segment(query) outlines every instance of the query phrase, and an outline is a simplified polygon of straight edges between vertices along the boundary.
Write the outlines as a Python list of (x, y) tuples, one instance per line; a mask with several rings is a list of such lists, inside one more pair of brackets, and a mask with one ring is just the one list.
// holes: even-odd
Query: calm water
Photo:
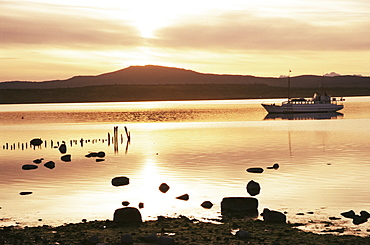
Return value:
[[(79, 222), (83, 219), (92, 220), (112, 219), (114, 210), (121, 207), (122, 201), (129, 201), (131, 206), (137, 207), (140, 202), (145, 203), (141, 212), (144, 219), (153, 219), (158, 215), (175, 216), (181, 214), (198, 218), (216, 218), (220, 216), (220, 202), (224, 196), (250, 196), (246, 191), (246, 184), (251, 180), (259, 182), (262, 189), (258, 196), (260, 213), (265, 207), (287, 213), (288, 221), (310, 223), (301, 229), (317, 231), (346, 227), (346, 233), (369, 236), (370, 222), (356, 226), (351, 224), (351, 220), (343, 218), (335, 221), (328, 227), (319, 221), (329, 221), (329, 216), (341, 217), (339, 213), (353, 209), (357, 214), (362, 210), (370, 211), (370, 128), (370, 97), (346, 98), (345, 108), (337, 114), (303, 115), (292, 117), (267, 115), (260, 104), (271, 100), (200, 101), (63, 104), (0, 105), (0, 219), (0, 226), (17, 224), (24, 225), (61, 224), (69, 222)], [(72, 162), (61, 162), (61, 153), (54, 146), (63, 141), (67, 143), (67, 153), (72, 155)], [(111, 186), (111, 179), (118, 176), (130, 177), (130, 185), (118, 187)], [(31, 164), (36, 158), (45, 158), (37, 170), (22, 170), (23, 164)], [(85, 158), (86, 153), (104, 151), (106, 155), (103, 162), (96, 162), (94, 158)], [(34, 138), (41, 138), (47, 143), (38, 148), (29, 147), (29, 141)], [(261, 174), (246, 173), (248, 167), (262, 167), (266, 170)], [(108, 132), (112, 138), (114, 126), (118, 126), (118, 138), (116, 142), (108, 141)], [(170, 185), (170, 190), (164, 194), (158, 191), (158, 186), (164, 182)], [(199, 206), (203, 201), (210, 201), (215, 204), (209, 211)], [(57, 164), (53, 170), (42, 166), (48, 161), (53, 161)], [(176, 197), (187, 193), (191, 198), (187, 201), (176, 200)], [(127, 145), (124, 125), (131, 133), (131, 142)], [(273, 163), (279, 163), (279, 170), (267, 170)], [(18, 194), (26, 191), (33, 192), (29, 195)]]

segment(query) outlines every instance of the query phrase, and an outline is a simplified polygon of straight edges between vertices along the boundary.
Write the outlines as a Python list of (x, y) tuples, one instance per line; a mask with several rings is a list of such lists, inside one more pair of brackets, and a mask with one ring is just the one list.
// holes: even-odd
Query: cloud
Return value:
[(136, 46), (144, 42), (137, 29), (127, 24), (117, 21), (94, 18), (86, 15), (81, 15), (71, 12), (63, 11), (55, 12), (51, 11), (47, 12), (31, 10), (25, 11), (20, 10), (8, 12), (2, 12), (0, 19), (1, 27), (0, 25), (1, 42), (2, 46), (29, 45), (35, 45), (64, 46), (76, 48), (92, 48), (96, 49), (118, 47)]
[(342, 76), (338, 73), (334, 72), (329, 72), (331, 73), (327, 73), (323, 76), (329, 77)]
[(281, 17), (263, 17), (237, 12), (229, 12), (229, 13), (210, 16), (206, 18), (197, 18), (161, 29), (156, 33), (157, 39), (153, 40), (154, 45), (164, 46), (174, 48), (178, 47), (196, 49), (209, 49), (228, 50), (232, 49), (243, 50), (315, 50), (353, 50), (370, 49), (370, 40), (365, 30), (370, 28), (368, 23), (360, 23), (356, 26), (330, 26), (318, 25), (293, 19)]

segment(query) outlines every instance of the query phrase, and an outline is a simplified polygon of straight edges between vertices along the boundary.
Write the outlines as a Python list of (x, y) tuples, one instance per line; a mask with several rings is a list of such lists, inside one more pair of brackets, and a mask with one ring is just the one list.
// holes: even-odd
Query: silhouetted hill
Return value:
[[(246, 75), (232, 75), (206, 74), (184, 69), (148, 65), (146, 66), (133, 66), (116, 71), (95, 76), (77, 76), (64, 80), (58, 80), (39, 82), (27, 82), (23, 81), (3, 82), (0, 83), (0, 89), (40, 89), (63, 88), (73, 88), (90, 86), (113, 85), (165, 85), (196, 84), (263, 84), (278, 87), (287, 87), (287, 78), (271, 78), (257, 77)], [(320, 87), (324, 80), (325, 87), (370, 87), (370, 77), (350, 76), (324, 77), (309, 75), (304, 75), (291, 78), (291, 87)]]

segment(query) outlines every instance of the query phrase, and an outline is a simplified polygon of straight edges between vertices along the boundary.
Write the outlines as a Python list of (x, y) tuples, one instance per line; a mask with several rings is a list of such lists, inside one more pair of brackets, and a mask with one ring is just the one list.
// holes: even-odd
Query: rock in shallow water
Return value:
[(125, 208), (116, 209), (114, 213), (114, 216), (113, 221), (120, 224), (137, 224), (142, 223), (142, 217), (140, 212), (137, 208), (131, 207), (123, 207)]
[(254, 168), (249, 168), (245, 171), (252, 173), (262, 173), (264, 170), (262, 168), (258, 167), (252, 167)]
[(263, 213), (261, 215), (263, 216), (263, 220), (266, 222), (273, 223), (286, 223), (286, 215), (280, 212), (267, 209), (266, 207), (263, 211)]
[(162, 193), (166, 193), (170, 188), (166, 183), (162, 183), (159, 187), (159, 189)]
[(31, 170), (36, 169), (39, 167), (37, 165), (27, 164), (26, 164), (22, 166), (22, 169), (25, 170)]
[(256, 198), (250, 197), (224, 197), (221, 203), (221, 211), (222, 215), (233, 215), (254, 216), (258, 216), (258, 201)]
[(208, 201), (204, 201), (201, 205), (203, 208), (208, 209), (212, 208), (213, 206), (212, 202)]
[(113, 178), (111, 182), (113, 186), (119, 186), (128, 185), (129, 183), (129, 178), (128, 178), (124, 176), (120, 176), (122, 177), (117, 177)]
[(260, 192), (260, 188), (261, 190), (259, 183), (256, 182), (252, 180), (247, 184), (247, 187), (246, 188), (248, 193), (252, 196), (258, 195)]

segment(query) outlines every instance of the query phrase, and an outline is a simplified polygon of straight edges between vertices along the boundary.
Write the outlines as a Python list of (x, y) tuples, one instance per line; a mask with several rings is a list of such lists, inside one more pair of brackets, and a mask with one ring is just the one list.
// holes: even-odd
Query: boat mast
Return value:
[(291, 98), (290, 97), (290, 76), (291, 70), (289, 70), (288, 81), (288, 100), (289, 102)]

